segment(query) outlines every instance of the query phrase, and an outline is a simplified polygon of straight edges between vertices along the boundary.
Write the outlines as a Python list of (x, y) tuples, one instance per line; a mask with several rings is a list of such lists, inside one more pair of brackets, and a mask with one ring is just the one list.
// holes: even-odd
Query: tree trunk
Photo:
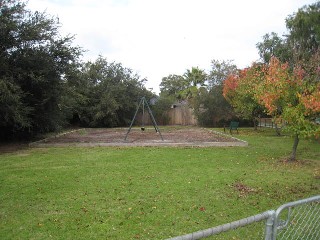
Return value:
[(281, 136), (281, 128), (279, 128), (277, 123), (275, 123), (275, 128), (277, 136)]
[(300, 135), (296, 134), (294, 140), (294, 142), (292, 152), (290, 158), (287, 160), (292, 161), (296, 161), (296, 154), (297, 148), (299, 141), (299, 136)]
[(254, 129), (256, 132), (257, 128), (257, 125), (256, 118), (253, 118)]

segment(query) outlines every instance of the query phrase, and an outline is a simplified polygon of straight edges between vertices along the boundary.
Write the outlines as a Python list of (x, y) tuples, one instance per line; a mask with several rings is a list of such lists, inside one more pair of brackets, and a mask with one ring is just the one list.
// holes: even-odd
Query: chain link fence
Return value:
[(227, 239), (237, 240), (244, 239), (254, 239), (277, 240), (294, 240), (292, 239), (316, 240), (320, 239), (320, 195), (317, 196), (285, 204), (281, 206), (276, 210), (272, 210), (233, 222), (181, 236), (170, 238), (170, 240), (192, 240), (206, 238), (218, 240)]
[(282, 240), (302, 239), (307, 240), (316, 240), (320, 239), (320, 196), (314, 198), (306, 199), (286, 204), (279, 207), (275, 214), (275, 220), (273, 232), (273, 239)]

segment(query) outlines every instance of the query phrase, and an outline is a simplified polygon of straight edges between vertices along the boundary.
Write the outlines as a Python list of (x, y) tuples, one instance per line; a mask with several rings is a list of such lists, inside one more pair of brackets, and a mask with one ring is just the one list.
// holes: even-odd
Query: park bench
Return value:
[[(237, 130), (237, 134), (238, 132), (239, 122), (231, 121), (229, 127), (230, 134), (232, 134), (232, 130)], [(224, 126), (224, 133), (226, 129)]]

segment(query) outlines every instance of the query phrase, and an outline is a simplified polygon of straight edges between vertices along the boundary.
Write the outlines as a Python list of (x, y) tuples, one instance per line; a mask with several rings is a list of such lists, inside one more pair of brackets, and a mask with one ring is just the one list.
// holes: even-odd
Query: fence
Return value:
[(172, 108), (167, 111), (167, 114), (169, 118), (169, 125), (197, 125), (197, 120), (194, 115), (193, 113), (193, 109), (192, 109), (186, 104), (174, 104)]
[(283, 120), (282, 119), (278, 119), (276, 123), (275, 124), (275, 120), (271, 118), (259, 118), (258, 121), (258, 125), (259, 127), (276, 128), (276, 127), (281, 128), (285, 125)]
[(185, 235), (172, 238), (169, 240), (194, 240), (212, 236), (212, 239), (251, 239), (280, 240), (294, 239), (315, 240), (320, 239), (320, 195), (317, 196), (285, 204), (281, 206), (276, 210), (272, 210), (253, 216), (215, 227)]
[[(168, 120), (164, 123), (161, 119), (156, 119), (157, 123), (161, 125), (181, 125), (185, 126), (190, 125), (197, 125), (197, 121), (196, 117), (195, 117), (192, 109), (186, 104), (177, 104), (172, 106), (172, 108), (168, 109), (164, 114)], [(137, 125), (141, 125), (143, 121), (144, 125), (151, 125), (153, 124), (150, 116), (148, 112), (147, 111), (143, 114), (139, 112), (136, 117), (136, 121)]]

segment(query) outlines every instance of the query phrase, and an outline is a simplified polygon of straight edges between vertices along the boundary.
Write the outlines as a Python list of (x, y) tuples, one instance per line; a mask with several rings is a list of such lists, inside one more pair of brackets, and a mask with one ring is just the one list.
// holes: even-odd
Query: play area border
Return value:
[(229, 142), (210, 142), (206, 141), (202, 142), (196, 141), (198, 142), (179, 142), (168, 140), (159, 140), (161, 139), (153, 140), (149, 140), (146, 142), (129, 142), (125, 141), (121, 142), (89, 142), (55, 143), (49, 142), (49, 140), (60, 137), (64, 135), (83, 130), (84, 128), (74, 130), (58, 134), (54, 136), (43, 139), (29, 144), (29, 147), (47, 148), (48, 147), (244, 147), (248, 146), (248, 142), (220, 132), (212, 130), (209, 130), (214, 133), (234, 140)]

